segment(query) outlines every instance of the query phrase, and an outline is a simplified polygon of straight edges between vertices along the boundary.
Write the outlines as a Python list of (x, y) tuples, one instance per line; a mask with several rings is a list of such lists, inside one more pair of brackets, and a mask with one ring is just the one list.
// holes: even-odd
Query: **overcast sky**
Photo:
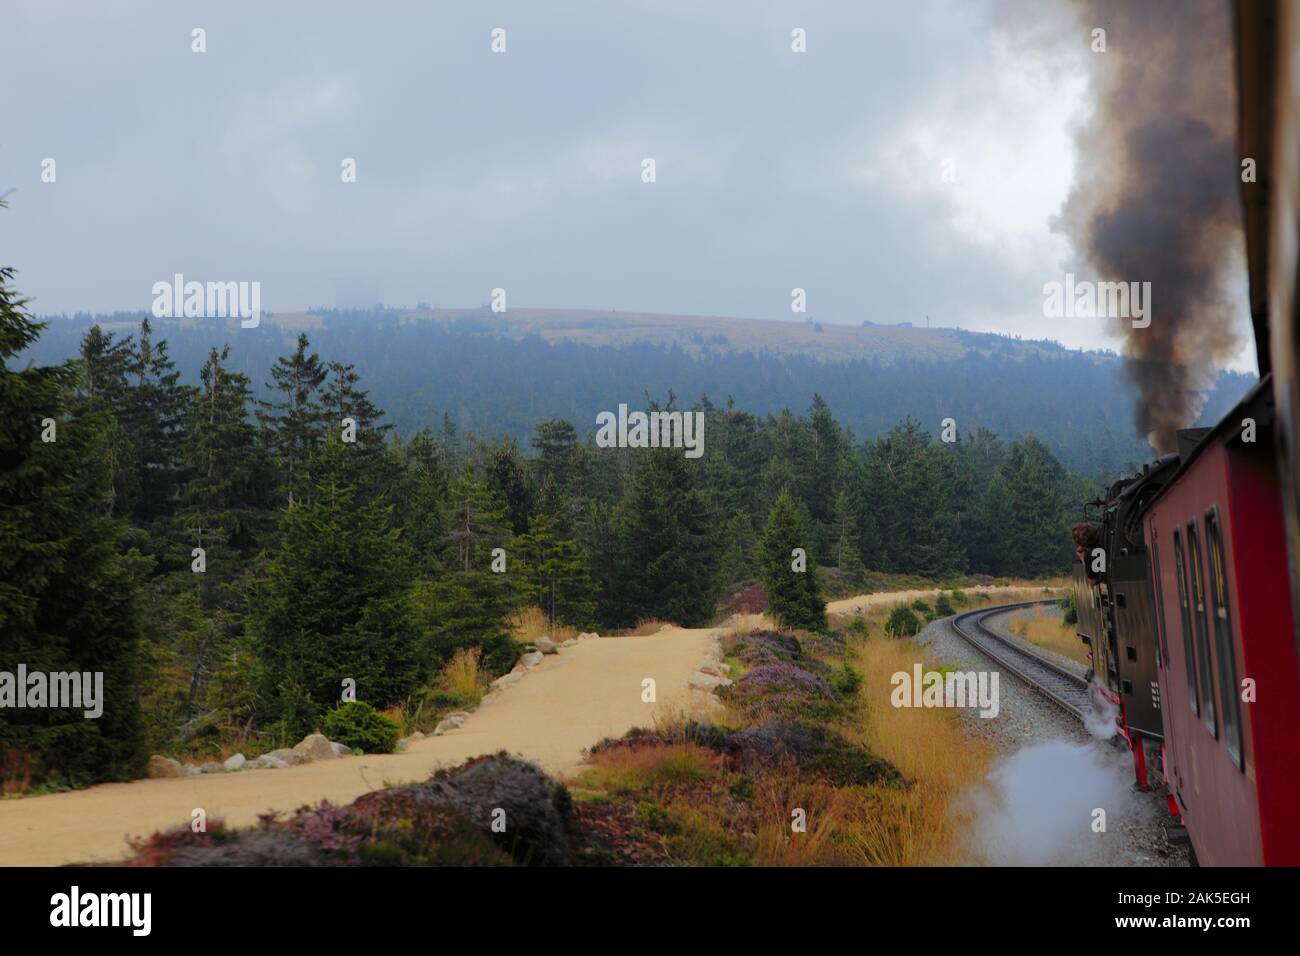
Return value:
[[(503, 286), (510, 305), (790, 318), (791, 288), (806, 288), (809, 316), (827, 322), (911, 322), (999, 331), (1090, 347), (1112, 346), (1099, 320), (1043, 318), (1043, 285), (1069, 272), (1089, 273), (1049, 222), (1069, 191), (1073, 162), (1072, 126), (1088, 108), (1088, 36), (1071, 23), (1064, 4), (1043, 3), (1031, 30), (993, 0), (910, 0), (906, 3), (685, 0), (557, 2), (80, 2), (8, 0), (0, 36), (0, 83), (6, 106), (0, 137), (0, 193), (17, 186), (0, 218), (0, 261), (20, 268), (19, 286), (39, 313), (149, 308), (152, 283), (182, 272), (187, 279), (261, 281), (263, 308), (290, 312), (316, 305), (478, 305)], [(340, 182), (341, 161), (357, 162), (357, 183)], [(190, 52), (195, 27), (206, 29), (207, 53)], [(491, 52), (491, 30), (505, 29), (507, 53)], [(642, 159), (655, 159), (657, 182), (642, 183)], [(794, 28), (806, 30), (806, 54), (790, 50)], [(56, 160), (57, 182), (41, 183), (45, 158)]]

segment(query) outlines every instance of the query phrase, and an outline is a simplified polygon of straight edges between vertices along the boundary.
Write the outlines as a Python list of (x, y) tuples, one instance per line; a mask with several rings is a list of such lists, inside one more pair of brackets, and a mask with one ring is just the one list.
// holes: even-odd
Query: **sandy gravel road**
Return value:
[[(917, 599), (933, 600), (935, 589), (924, 590), (881, 592), (859, 596), (828, 602), (826, 611), (830, 615), (858, 613), (871, 607), (909, 603)], [(963, 589), (967, 594), (976, 593), (983, 593), (991, 596), (1008, 591), (1024, 591), (1026, 586), (977, 585)]]
[[(681, 708), (689, 702), (688, 680), (705, 654), (711, 629), (670, 629), (651, 636), (587, 640), (547, 658), (520, 681), (493, 695), (458, 730), (412, 743), (402, 754), (351, 757), (288, 768), (101, 785), (80, 791), (0, 802), (0, 865), (45, 865), (122, 859), (128, 850), (124, 839), (190, 822), (194, 807), (239, 826), (254, 824), (258, 815), (272, 809), (284, 811), (324, 799), (344, 803), (385, 784), (423, 780), (435, 769), (484, 753), (506, 750), (537, 761), (548, 771), (563, 776), (581, 763), (581, 750), (607, 736), (621, 735), (632, 727), (649, 725), (657, 712)], [(656, 679), (657, 703), (642, 703), (642, 680), (648, 677)]]

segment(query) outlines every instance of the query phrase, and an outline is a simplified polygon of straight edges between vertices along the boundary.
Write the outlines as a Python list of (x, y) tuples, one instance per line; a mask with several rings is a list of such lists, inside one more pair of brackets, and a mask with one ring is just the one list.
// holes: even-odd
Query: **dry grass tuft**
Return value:
[(441, 689), (454, 696), (470, 699), (481, 699), (486, 691), (487, 682), (485, 673), (481, 670), (481, 649), (477, 647), (466, 647), (457, 651), (452, 658), (443, 668), (439, 685)]
[(590, 765), (579, 773), (574, 782), (579, 788), (615, 793), (627, 793), (660, 786), (695, 783), (720, 774), (725, 764), (725, 757), (689, 741), (665, 745), (656, 743), (635, 747), (620, 747), (598, 753), (591, 757)]
[(1038, 646), (1058, 653), (1082, 664), (1088, 665), (1087, 648), (1078, 637), (1074, 625), (1064, 624), (1059, 609), (1045, 606), (1023, 612), (1012, 617), (1008, 623), (1011, 632)]
[(910, 673), (918, 660), (930, 667), (921, 648), (912, 641), (875, 636), (856, 643), (856, 665), (867, 675), (861, 691), (864, 717), (859, 725), (846, 729), (846, 736), (894, 764), (912, 784), (906, 789), (873, 788), (870, 800), (846, 810), (845, 832), (857, 862), (872, 865), (936, 865), (956, 863), (962, 852), (961, 834), (966, 828), (957, 811), (963, 793), (984, 780), (992, 755), (985, 742), (970, 737), (957, 710), (895, 707), (890, 703), (891, 677), (896, 672)]
[(538, 637), (547, 636), (557, 643), (576, 637), (579, 632), (575, 628), (561, 624), (552, 624), (541, 609), (535, 606), (528, 606), (518, 611), (510, 623), (512, 638), (521, 643), (533, 643)]

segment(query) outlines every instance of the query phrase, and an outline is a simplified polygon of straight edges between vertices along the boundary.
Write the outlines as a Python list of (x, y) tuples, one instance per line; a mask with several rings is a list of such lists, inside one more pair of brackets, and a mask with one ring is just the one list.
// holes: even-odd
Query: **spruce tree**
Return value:
[(528, 599), (543, 610), (550, 622), (585, 628), (592, 622), (595, 607), (594, 590), (585, 565), (585, 558), (578, 543), (567, 534), (563, 527), (562, 504), (552, 492), (555, 484), (549, 475), (542, 494), (546, 506), (530, 519), (528, 533), (519, 540), (519, 549), (523, 559), (524, 573), (528, 582)]
[(273, 381), (266, 386), (277, 397), (259, 402), (258, 418), (279, 471), (281, 499), (291, 505), (309, 485), (308, 465), (325, 436), (323, 412), (320, 402), (320, 390), (328, 371), (316, 353), (307, 353), (310, 343), (306, 334), (299, 334), (294, 352), (290, 356), (278, 358), (271, 371)]
[(281, 514), (279, 545), (267, 564), (264, 581), (254, 596), (255, 614), (249, 624), (265, 669), (264, 692), (272, 702), (271, 716), (280, 718), (290, 735), (305, 732), (313, 720), (341, 699), (345, 679), (355, 680), (357, 697), (381, 709), (404, 699), (423, 677), (418, 645), (418, 632), (411, 600), (411, 561), (398, 529), (391, 525), (391, 507), (378, 498), (358, 505), (355, 488), (348, 484), (347, 450), (337, 438), (331, 436), (317, 458), (312, 486)]
[(180, 488), (184, 480), (182, 451), (186, 440), (184, 427), (193, 397), (193, 390), (179, 382), (180, 373), (168, 355), (168, 345), (165, 339), (154, 341), (151, 324), (147, 317), (142, 322), (127, 369), (129, 386), (123, 423), (134, 446), (134, 458), (138, 476), (133, 484), (134, 500), (130, 502), (130, 512), (136, 525), (147, 527), (172, 515), (178, 504)]
[[(443, 537), (439, 569), (427, 590), (424, 613), (426, 638), (432, 663), (448, 660), (457, 649), (468, 646), (482, 647), (487, 658), (499, 654), (509, 634), (508, 616), (518, 607), (519, 595), (516, 584), (521, 556), (514, 549), (505, 507), (487, 483), (476, 478), (468, 466), (448, 486), (442, 519)], [(498, 571), (492, 566), (504, 557), (505, 571)], [(504, 549), (504, 556), (492, 554), (496, 548)]]
[(1072, 550), (1068, 535), (1062, 491), (1065, 478), (1064, 469), (1042, 442), (1031, 436), (1011, 446), (996, 475), (991, 513), (998, 532), (1003, 573), (1028, 577), (1058, 573), (1069, 567)]
[(741, 511), (733, 515), (726, 523), (723, 530), (724, 550), (722, 560), (721, 581), (728, 586), (751, 580), (755, 577), (757, 569), (756, 557), (757, 545), (757, 537), (748, 513)]
[[(112, 492), (105, 448), (110, 419), (103, 412), (70, 413), (79, 371), (74, 363), (51, 366), (18, 365), (17, 356), (36, 341), (46, 324), (35, 321), (12, 286), (13, 269), (0, 267), (0, 670), (16, 677), (19, 664), (30, 674), (68, 672), (102, 676), (102, 715), (87, 719), (86, 707), (14, 707), (11, 699), (0, 710), (0, 754), (12, 749), (34, 761), (34, 779), (83, 784), (141, 774), (146, 757), (138, 704), (138, 683), (141, 627), (136, 602), (137, 586), (118, 550), (123, 524), (105, 514)], [(22, 694), (29, 688), (8, 688)]]
[(251, 389), (248, 376), (228, 370), (229, 346), (219, 351), (214, 347), (200, 372), (200, 388), (191, 414), (186, 458), (191, 476), (184, 490), (182, 514), (187, 533), (210, 541), (224, 543), (244, 558), (253, 554), (264, 525), (268, 502), (264, 490), (270, 467), (249, 416)]
[(370, 401), (368, 392), (360, 388), (360, 377), (354, 365), (331, 362), (327, 368), (327, 378), (321, 394), (321, 411), (324, 431), (328, 434), (343, 435), (346, 431), (353, 440), (347, 443), (349, 453), (346, 459), (351, 471), (350, 481), (357, 486), (362, 499), (386, 492), (396, 479), (396, 470), (387, 454), (386, 438), (393, 425), (383, 422), (383, 412)]
[(397, 468), (394, 502), (399, 523), (411, 548), (418, 572), (430, 576), (440, 565), (445, 539), (444, 512), (448, 486), (448, 468), (439, 445), (429, 429), (425, 427), (404, 445), (399, 442), (394, 450)]
[(625, 622), (623, 588), (624, 582), (621, 576), (619, 544), (615, 529), (615, 507), (601, 500), (589, 502), (577, 523), (579, 540), (586, 557), (589, 576), (595, 589), (597, 620), (604, 625), (620, 627)]
[(96, 324), (87, 331), (81, 342), (77, 382), (71, 407), (74, 414), (97, 413), (105, 418), (104, 447), (113, 493), (105, 504), (106, 511), (116, 516), (127, 516), (128, 502), (138, 495), (138, 472), (135, 461), (136, 448), (123, 424), (128, 420), (127, 401), (130, 389), (127, 379), (128, 370), (132, 361), (132, 341), (130, 337), (119, 339)]
[[(820, 632), (827, 630), (825, 603), (818, 569), (809, 545), (808, 522), (787, 488), (778, 497), (772, 509), (760, 543), (760, 568), (770, 614), (784, 627), (809, 629)], [(801, 548), (805, 551), (804, 570), (796, 570), (794, 551)]]
[(722, 544), (715, 517), (692, 464), (679, 449), (665, 448), (642, 451), (612, 521), (616, 538), (618, 587), (621, 597), (617, 614), (626, 623), (658, 617), (686, 626), (704, 626), (713, 616), (719, 591)]
[[(190, 477), (183, 490), (175, 537), (182, 551), (182, 567), (155, 584), (150, 623), (151, 641), (167, 649), (171, 667), (187, 672), (184, 715), (187, 721), (208, 705), (210, 679), (230, 660), (239, 660), (244, 629), (250, 562), (271, 527), (266, 491), (272, 472), (249, 415), (250, 389), (248, 377), (228, 369), (229, 348), (211, 350), (200, 372), (200, 387), (188, 421), (185, 457)], [(216, 711), (227, 711), (226, 702), (217, 702)]]
[(859, 518), (855, 503), (848, 490), (843, 490), (836, 496), (830, 532), (831, 552), (842, 580), (858, 585), (865, 581), (866, 569), (862, 559), (858, 534)]
[(495, 492), (506, 505), (513, 533), (519, 536), (527, 532), (533, 508), (533, 492), (529, 484), (526, 465), (515, 441), (511, 439), (504, 442), (492, 451), (488, 474), (488, 479)]
[(840, 425), (836, 422), (827, 404), (820, 394), (815, 394), (810, 411), (811, 445), (811, 460), (806, 467), (809, 475), (806, 503), (811, 521), (813, 545), (821, 553), (829, 553), (832, 546), (830, 528), (836, 517), (836, 500), (841, 487), (841, 471), (848, 444)]

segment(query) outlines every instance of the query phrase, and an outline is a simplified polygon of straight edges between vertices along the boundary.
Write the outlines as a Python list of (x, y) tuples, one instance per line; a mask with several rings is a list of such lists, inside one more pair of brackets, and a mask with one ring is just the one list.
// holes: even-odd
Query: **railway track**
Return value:
[(988, 657), (1029, 684), (1057, 705), (1081, 720), (1089, 710), (1088, 685), (1083, 679), (1036, 654), (997, 634), (983, 623), (987, 617), (1052, 601), (1031, 601), (965, 612), (953, 618), (952, 623), (958, 633)]

